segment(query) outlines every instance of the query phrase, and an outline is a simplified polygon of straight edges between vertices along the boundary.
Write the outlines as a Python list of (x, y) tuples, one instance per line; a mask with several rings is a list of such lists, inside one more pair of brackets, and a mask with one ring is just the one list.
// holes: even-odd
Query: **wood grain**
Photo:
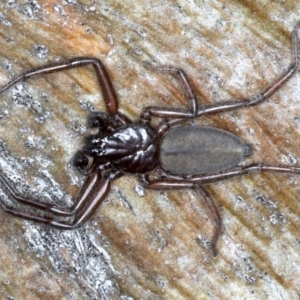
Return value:
[[(213, 225), (201, 200), (192, 190), (161, 192), (144, 190), (133, 176), (125, 176), (115, 181), (110, 195), (90, 221), (78, 230), (63, 231), (15, 218), (1, 210), (0, 237), (1, 248), (0, 263), (0, 299), (225, 299), (295, 299), (299, 297), (300, 263), (300, 208), (299, 195), (300, 179), (294, 176), (260, 174), (245, 176), (207, 186), (217, 203), (224, 222), (222, 234), (217, 246), (219, 254), (215, 259), (204, 245), (211, 237)], [(57, 1), (43, 0), (0, 3), (0, 85), (4, 84), (12, 77), (34, 67), (76, 56), (94, 56), (100, 58), (108, 68), (120, 100), (120, 111), (137, 121), (143, 106), (185, 107), (186, 99), (179, 84), (173, 78), (147, 69), (144, 62), (182, 67), (188, 74), (201, 103), (212, 103), (235, 99), (245, 99), (257, 93), (288, 68), (290, 62), (291, 32), (299, 18), (300, 4), (295, 1), (192, 1)], [(92, 109), (103, 111), (104, 107), (93, 70), (88, 67), (28, 80), (0, 96), (0, 166), (23, 194), (32, 193), (37, 198), (69, 206), (84, 179), (70, 165), (71, 157), (82, 144), (82, 136), (86, 134), (85, 119)], [(292, 80), (263, 105), (200, 119), (197, 123), (229, 130), (254, 146), (254, 154), (246, 161), (299, 165), (300, 75), (296, 74)], [(0, 196), (8, 202), (4, 188)]]

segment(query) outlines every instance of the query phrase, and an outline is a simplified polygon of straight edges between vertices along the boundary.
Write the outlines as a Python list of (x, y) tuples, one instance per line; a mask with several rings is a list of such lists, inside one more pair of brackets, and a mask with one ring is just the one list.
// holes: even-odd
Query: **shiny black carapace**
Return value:
[[(216, 128), (187, 125), (188, 121), (202, 116), (215, 114), (256, 105), (268, 98), (290, 79), (297, 69), (299, 64), (299, 39), (298, 32), (300, 23), (293, 29), (292, 44), (292, 63), (286, 72), (270, 86), (256, 96), (243, 100), (225, 102), (197, 107), (198, 103), (186, 74), (183, 70), (170, 67), (159, 67), (154, 69), (160, 72), (168, 73), (178, 77), (186, 91), (190, 104), (187, 110), (174, 109), (150, 106), (144, 109), (138, 122), (134, 123), (118, 111), (118, 99), (107, 71), (99, 59), (87, 57), (81, 57), (31, 70), (16, 78), (4, 86), (0, 91), (2, 93), (16, 83), (33, 76), (41, 75), (89, 65), (93, 66), (99, 82), (108, 113), (92, 113), (88, 119), (88, 126), (97, 130), (96, 134), (87, 137), (83, 149), (77, 152), (74, 158), (74, 165), (87, 177), (72, 208), (65, 208), (20, 196), (4, 175), (0, 174), (0, 180), (6, 188), (12, 199), (35, 208), (29, 211), (9, 206), (2, 200), (1, 205), (5, 211), (22, 218), (47, 224), (64, 229), (71, 229), (79, 226), (88, 219), (106, 197), (110, 189), (110, 185), (112, 180), (125, 174), (137, 174), (139, 180), (146, 188), (158, 190), (190, 188), (194, 189), (203, 197), (213, 219), (215, 223), (215, 230), (211, 242), (212, 251), (216, 256), (216, 243), (221, 231), (221, 218), (214, 202), (204, 185), (221, 180), (254, 172), (275, 172), (295, 174), (300, 174), (300, 167), (266, 165), (262, 163), (243, 166), (241, 164), (246, 156), (251, 154), (252, 148), (238, 137), (226, 131)], [(163, 118), (162, 122), (155, 128), (150, 125), (152, 117)], [(66, 221), (61, 221), (59, 217), (66, 217)], [(46, 212), (45, 216), (40, 212)]]

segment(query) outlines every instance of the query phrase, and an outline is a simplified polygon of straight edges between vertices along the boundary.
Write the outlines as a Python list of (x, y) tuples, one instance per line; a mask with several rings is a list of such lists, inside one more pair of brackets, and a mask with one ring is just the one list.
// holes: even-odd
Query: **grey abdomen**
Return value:
[(211, 127), (189, 126), (178, 126), (170, 129), (164, 136), (161, 141), (159, 159), (162, 166), (165, 170), (174, 174), (191, 175), (216, 172), (235, 167), (243, 161), (245, 157), (251, 154), (251, 147), (238, 137), (224, 130)]

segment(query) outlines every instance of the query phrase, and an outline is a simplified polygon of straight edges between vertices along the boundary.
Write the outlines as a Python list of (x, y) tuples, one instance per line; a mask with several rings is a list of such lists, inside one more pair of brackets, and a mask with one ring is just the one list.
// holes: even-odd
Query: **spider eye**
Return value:
[(108, 123), (108, 116), (106, 113), (94, 112), (95, 113), (91, 113), (88, 118), (87, 125), (90, 128), (95, 128), (104, 129), (107, 127)]
[(78, 151), (75, 155), (73, 159), (73, 163), (74, 165), (79, 171), (84, 172), (88, 171), (92, 165), (93, 159), (90, 157), (86, 155), (81, 151)]

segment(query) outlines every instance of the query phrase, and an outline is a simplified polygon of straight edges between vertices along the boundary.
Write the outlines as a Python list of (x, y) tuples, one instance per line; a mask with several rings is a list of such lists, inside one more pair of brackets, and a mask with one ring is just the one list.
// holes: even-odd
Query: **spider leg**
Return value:
[[(99, 206), (106, 198), (110, 190), (110, 186), (111, 180), (109, 179), (104, 179), (99, 182), (98, 180), (94, 183), (89, 192), (84, 191), (85, 197), (82, 197), (81, 203), (77, 205), (78, 207), (78, 212), (76, 215), (73, 223), (72, 226), (76, 227), (80, 226), (89, 219), (92, 214), (96, 211)], [(57, 227), (56, 224), (53, 223), (51, 224)]]
[(197, 184), (195, 187), (196, 191), (200, 194), (201, 194), (209, 211), (210, 215), (210, 217), (214, 220), (215, 224), (214, 232), (213, 236), (210, 241), (211, 248), (213, 253), (213, 256), (217, 256), (216, 244), (220, 235), (222, 227), (222, 220), (217, 207), (213, 199), (207, 190), (202, 186)]
[[(33, 207), (48, 214), (46, 215), (42, 215), (33, 210), (27, 211), (11, 207), (2, 201), (0, 201), (0, 204), (5, 211), (22, 218), (54, 226), (63, 229), (72, 229), (80, 226), (91, 216), (106, 197), (110, 189), (110, 179), (102, 179), (100, 171), (97, 171), (88, 176), (79, 193), (73, 207), (69, 208), (64, 208), (49, 204), (33, 199), (26, 198), (19, 195), (4, 178), (3, 174), (0, 179), (6, 188), (12, 199), (23, 204)], [(55, 216), (70, 217), (75, 216), (73, 220), (68, 222), (55, 220)]]
[(95, 58), (89, 57), (76, 57), (63, 62), (55, 63), (45, 66), (33, 69), (30, 71), (26, 72), (12, 80), (5, 85), (0, 89), (0, 93), (2, 93), (13, 85), (28, 78), (38, 75), (47, 74), (53, 73), (65, 70), (81, 67), (88, 65), (92, 65), (96, 73), (98, 80), (100, 86), (102, 91), (104, 101), (106, 105), (108, 113), (112, 115), (118, 112), (118, 101), (117, 96), (109, 75), (106, 69), (100, 60)]
[(156, 190), (172, 189), (191, 188), (195, 189), (198, 193), (204, 200), (205, 204), (208, 209), (210, 217), (212, 218), (215, 224), (213, 236), (210, 241), (210, 245), (214, 256), (217, 256), (216, 244), (222, 229), (222, 220), (217, 207), (213, 199), (209, 193), (204, 187), (197, 183), (189, 182), (188, 180), (184, 180), (178, 181), (170, 179), (166, 179), (156, 180), (152, 182), (148, 179), (146, 175), (140, 175), (139, 178), (140, 181), (146, 188)]
[[(251, 164), (246, 166), (239, 167), (234, 169), (227, 170), (217, 173), (192, 176), (192, 177), (188, 179), (191, 183), (192, 182), (203, 185), (204, 184), (208, 184), (222, 180), (229, 179), (229, 178), (238, 177), (246, 174), (266, 172), (271, 173), (284, 173), (293, 175), (300, 175), (300, 167), (285, 166), (277, 165), (279, 166), (274, 165), (270, 165), (259, 163), (255, 164)], [(179, 180), (183, 178), (175, 176)]]
[(148, 175), (140, 175), (139, 179), (143, 185), (147, 188), (151, 185), (151, 189), (172, 189), (181, 188), (192, 187), (193, 184), (204, 185), (209, 184), (223, 180), (248, 174), (265, 172), (270, 173), (278, 173), (296, 175), (300, 175), (300, 167), (287, 166), (277, 165), (269, 165), (261, 163), (255, 163), (248, 165), (239, 167), (232, 169), (222, 171), (215, 173), (195, 175), (186, 178), (182, 176), (169, 174), (164, 173), (164, 176), (158, 179), (153, 180), (149, 180)]
[[(152, 66), (151, 64), (147, 63), (146, 62), (146, 66), (158, 72), (171, 74), (177, 77), (181, 82), (189, 99), (190, 104), (190, 108), (188, 112), (189, 115), (192, 119), (192, 117), (196, 117), (198, 109), (198, 101), (193, 89), (190, 83), (190, 81), (187, 75), (183, 69), (171, 67), (159, 66)], [(147, 109), (142, 112), (146, 114), (141, 118), (145, 118), (147, 114), (147, 110), (150, 108), (145, 108)], [(150, 115), (153, 111), (149, 111)]]
[(95, 172), (89, 176), (88, 176), (80, 190), (75, 202), (73, 206), (69, 208), (60, 207), (58, 206), (27, 197), (22, 196), (11, 184), (3, 174), (0, 174), (0, 181), (12, 199), (18, 202), (41, 210), (48, 213), (52, 213), (59, 216), (63, 216), (67, 217), (75, 215), (83, 206), (90, 192), (95, 184), (99, 179), (99, 172)]
[[(178, 110), (154, 106), (146, 107), (141, 114), (141, 122), (150, 123), (151, 116), (161, 118), (172, 119), (174, 120), (167, 121), (165, 125), (169, 127), (173, 125), (194, 117), (199, 117), (205, 115), (215, 114), (245, 107), (254, 106), (264, 101), (274, 94), (278, 89), (292, 77), (299, 67), (299, 38), (298, 31), (300, 27), (300, 22), (298, 22), (292, 32), (292, 62), (288, 69), (276, 80), (270, 85), (258, 94), (250, 98), (242, 100), (233, 100), (215, 104), (204, 105), (200, 106), (195, 114), (192, 110), (198, 106), (196, 104), (192, 105), (192, 109), (188, 110)], [(182, 74), (185, 74), (181, 69), (165, 68), (157, 68), (164, 72), (168, 72), (181, 74), (180, 77), (183, 82), (185, 87), (188, 92), (190, 99), (194, 93), (188, 82)]]
[(156, 190), (166, 190), (190, 188), (194, 188), (203, 198), (209, 210), (211, 218), (214, 220), (215, 224), (214, 234), (211, 240), (211, 246), (214, 256), (216, 256), (216, 244), (221, 231), (222, 223), (221, 217), (215, 204), (214, 201), (208, 192), (203, 186), (204, 185), (234, 177), (237, 177), (246, 174), (265, 172), (276, 173), (283, 173), (300, 175), (300, 167), (278, 166), (259, 164), (253, 164), (212, 174), (195, 175), (188, 178), (188, 179), (178, 175), (171, 175), (164, 173), (164, 176), (158, 179), (152, 180), (149, 179), (148, 175), (140, 175), (138, 178), (142, 185), (146, 188)]

